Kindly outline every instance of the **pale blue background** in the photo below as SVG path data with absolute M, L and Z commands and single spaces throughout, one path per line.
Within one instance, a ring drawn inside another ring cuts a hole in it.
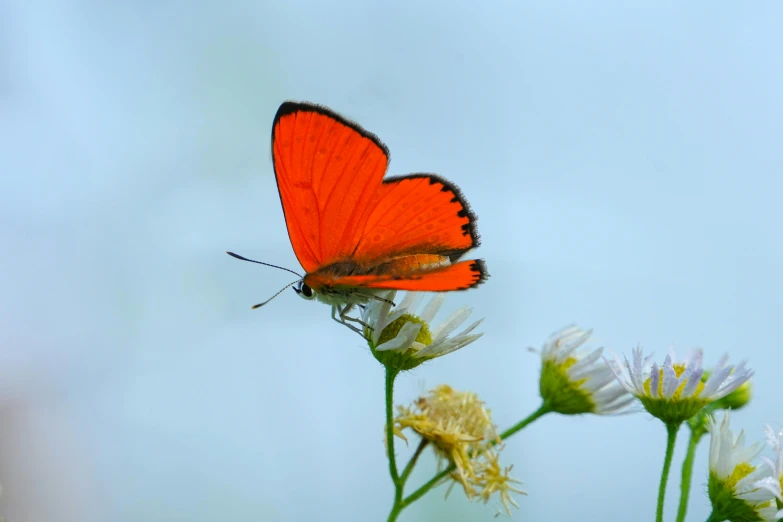
M 268 142 L 273 114 L 283 99 L 306 99 L 328 105 L 380 135 L 392 151 L 391 173 L 437 171 L 460 185 L 480 217 L 481 249 L 492 276 L 484 287 L 448 298 L 449 311 L 466 302 L 485 320 L 483 340 L 399 379 L 398 403 L 442 382 L 481 393 L 504 428 L 536 408 L 538 357 L 525 350 L 570 321 L 595 328 L 598 341 L 625 353 L 638 343 L 663 357 L 668 347 L 705 346 L 708 364 L 726 352 L 757 367 L 754 403 L 734 419 L 756 439 L 764 422 L 783 423 L 780 398 L 783 188 L 783 5 L 779 2 L 280 2 L 59 2 L 4 0 L 0 3 L 0 355 L 0 514 L 13 522 L 40 521 L 385 520 L 392 495 L 382 445 L 382 370 L 355 335 L 331 322 L 327 306 L 301 301 L 290 290 L 260 312 L 248 309 L 290 281 L 288 274 L 232 260 L 225 249 L 295 268 L 272 173 Z M 640 414 L 621 418 L 545 418 L 509 442 L 504 457 L 529 492 L 512 520 L 652 520 L 665 431 L 659 422 Z M 400 521 L 492 521 L 498 505 L 469 505 L 458 490 L 444 503 L 442 489 L 404 513 Z M 706 519 L 706 440 L 697 457 L 690 520 Z M 667 514 L 673 519 L 684 436 L 676 452 Z M 426 479 L 434 461 L 428 457 L 413 482 Z

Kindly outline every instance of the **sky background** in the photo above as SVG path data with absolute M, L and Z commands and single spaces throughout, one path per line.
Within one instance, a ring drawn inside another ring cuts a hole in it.
M 753 403 L 733 417 L 733 425 L 758 440 L 763 424 L 783 425 L 780 396 L 783 224 L 783 43 L 781 2 L 329 2 L 41 1 L 0 0 L 0 363 L 0 515 L 12 522 L 69 521 L 385 520 L 393 497 L 383 445 L 383 371 L 357 336 L 331 321 L 328 307 L 285 292 L 262 311 L 249 309 L 290 281 L 287 274 L 228 258 L 226 250 L 296 269 L 273 176 L 269 145 L 272 119 L 281 101 L 292 99 L 323 103 L 377 134 L 391 148 L 390 174 L 437 172 L 460 186 L 477 214 L 490 280 L 478 289 L 448 296 L 443 315 L 464 304 L 485 319 L 482 340 L 398 378 L 396 402 L 407 403 L 441 382 L 480 394 L 503 429 L 537 408 L 538 356 L 526 350 L 569 322 L 595 329 L 595 342 L 627 354 L 638 343 L 662 360 L 669 348 L 703 347 L 708 366 L 725 353 L 756 368 Z M 652 520 L 665 438 L 663 424 L 641 413 L 617 418 L 546 416 L 509 441 L 502 457 L 529 491 L 511 520 Z M 445 502 L 443 487 L 403 513 L 400 521 L 492 521 L 499 505 L 469 504 L 457 489 Z M 696 457 L 689 521 L 706 520 L 707 438 Z M 686 437 L 683 431 L 676 451 L 666 513 L 673 520 Z M 436 460 L 428 454 L 411 480 L 414 484 L 429 479 Z

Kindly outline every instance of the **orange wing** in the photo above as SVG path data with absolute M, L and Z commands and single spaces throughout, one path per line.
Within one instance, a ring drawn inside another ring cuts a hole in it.
M 358 287 L 365 288 L 439 292 L 445 291 L 464 290 L 480 284 L 488 277 L 483 260 L 478 259 L 459 262 L 445 267 L 416 272 L 378 275 L 361 275 L 338 277 L 320 276 L 316 274 L 306 276 L 306 282 L 313 287 L 319 287 L 323 285 L 333 287 Z
M 350 256 L 356 245 L 345 239 L 353 237 L 380 186 L 388 164 L 388 150 L 376 136 L 324 107 L 305 103 L 285 102 L 280 106 L 274 120 L 272 135 L 272 152 L 277 183 L 289 235 L 295 253 L 305 271 L 311 272 L 331 261 Z
M 280 107 L 273 123 L 272 150 L 276 177 L 290 239 L 296 255 L 314 288 L 322 286 L 352 286 L 408 290 L 441 291 L 464 289 L 480 283 L 487 277 L 483 261 L 476 260 L 438 266 L 395 263 L 405 256 L 418 255 L 442 256 L 450 262 L 456 261 L 468 250 L 479 245 L 474 215 L 457 187 L 436 175 L 416 174 L 382 180 L 388 164 L 388 149 L 376 136 L 324 107 L 305 103 L 285 102 Z M 378 270 L 383 265 L 389 270 Z
M 363 227 L 357 231 L 352 241 L 356 246 L 353 253 L 354 260 L 361 264 L 372 264 L 390 257 L 422 253 L 444 255 L 454 261 L 463 255 L 466 251 L 479 245 L 479 238 L 475 224 L 476 217 L 457 187 L 441 177 L 431 174 L 413 174 L 385 179 L 370 204 L 370 212 L 365 218 Z

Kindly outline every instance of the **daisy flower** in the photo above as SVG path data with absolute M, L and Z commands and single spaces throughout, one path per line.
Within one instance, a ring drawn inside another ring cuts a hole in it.
M 431 326 L 432 321 L 445 299 L 445 293 L 437 293 L 418 311 L 423 294 L 415 292 L 408 292 L 403 300 L 396 307 L 392 303 L 397 291 L 391 291 L 381 300 L 376 300 L 365 305 L 361 315 L 362 322 L 370 328 L 365 327 L 363 332 L 373 354 L 381 363 L 396 370 L 409 370 L 430 359 L 442 356 L 457 350 L 473 342 L 484 334 L 472 332 L 483 320 L 476 321 L 456 335 L 451 335 L 470 315 L 473 310 L 462 307 L 437 326 Z
M 724 397 L 737 389 L 752 376 L 753 371 L 745 367 L 744 361 L 736 366 L 727 365 L 728 356 L 722 357 L 706 381 L 701 382 L 704 371 L 702 367 L 703 353 L 700 349 L 691 351 L 685 359 L 679 360 L 673 352 L 667 355 L 660 368 L 656 363 L 650 364 L 651 356 L 645 357 L 640 347 L 633 351 L 632 364 L 626 358 L 622 361 L 615 355 L 614 364 L 607 362 L 622 386 L 630 393 L 639 399 L 648 412 L 668 424 L 677 425 L 695 415 L 707 405 Z
M 776 433 L 771 426 L 767 425 L 764 429 L 767 441 L 775 456 L 774 460 L 762 456 L 762 459 L 773 472 L 773 477 L 778 483 L 780 490 L 783 490 L 783 429 Z M 779 510 L 776 514 L 776 518 L 783 518 L 783 495 L 777 497 L 777 507 Z
M 721 423 L 713 418 L 710 422 L 711 441 L 710 445 L 708 493 L 714 511 L 709 520 L 750 521 L 776 521 L 779 513 L 776 502 L 781 493 L 779 478 L 772 476 L 772 471 L 766 465 L 758 466 L 753 462 L 764 447 L 758 442 L 746 447 L 744 431 L 735 438 L 730 428 L 729 413 L 726 412 Z
M 584 330 L 572 325 L 564 328 L 550 336 L 541 348 L 542 366 L 539 387 L 541 396 L 551 410 L 563 414 L 581 414 L 585 413 L 608 414 L 622 412 L 633 400 L 633 396 L 615 379 L 611 370 L 601 359 L 603 348 L 592 349 L 582 349 L 582 345 L 589 340 L 593 330 Z
M 499 496 L 507 514 L 511 505 L 518 507 L 511 494 L 526 494 L 515 485 L 520 482 L 510 476 L 511 467 L 503 467 L 499 464 L 500 438 L 491 418 L 491 413 L 475 393 L 457 391 L 447 385 L 440 385 L 408 407 L 398 406 L 398 414 L 394 419 L 394 434 L 408 441 L 402 430 L 410 429 L 432 446 L 440 459 L 454 466 L 454 471 L 450 476 L 454 484 L 460 484 L 470 500 L 476 499 L 487 503 L 495 493 Z

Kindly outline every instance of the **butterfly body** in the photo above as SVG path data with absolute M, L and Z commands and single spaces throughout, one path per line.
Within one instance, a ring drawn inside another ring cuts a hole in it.
M 389 285 L 393 286 L 396 278 L 411 278 L 418 272 L 423 274 L 431 270 L 451 265 L 449 257 L 429 254 L 414 254 L 390 258 L 379 263 L 361 264 L 352 260 L 339 261 L 323 267 L 312 273 L 308 273 L 301 282 L 312 290 L 317 300 L 333 306 L 348 304 L 364 304 L 379 294 L 381 289 L 359 288 L 348 283 L 351 277 L 361 278 L 363 276 L 381 277 L 385 278 Z
M 388 149 L 375 135 L 327 108 L 309 103 L 285 102 L 280 106 L 274 120 L 272 134 L 272 153 L 276 180 L 292 247 L 306 274 L 294 289 L 300 296 L 330 304 L 341 319 L 355 305 L 382 298 L 378 294 L 386 290 L 430 291 L 438 292 L 467 289 L 480 284 L 488 277 L 482 260 L 459 261 L 465 253 L 480 244 L 474 216 L 458 187 L 435 174 L 412 174 L 384 179 L 389 159 Z

